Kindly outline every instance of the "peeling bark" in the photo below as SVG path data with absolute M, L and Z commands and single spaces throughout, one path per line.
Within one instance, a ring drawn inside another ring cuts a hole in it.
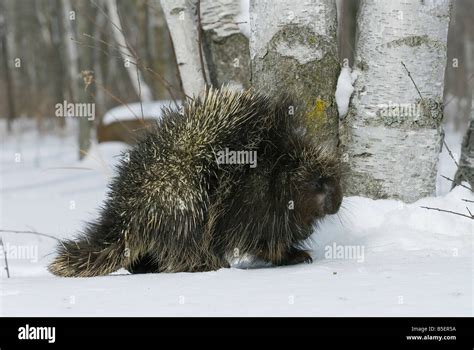
M 209 70 L 211 84 L 218 87 L 225 85 L 238 89 L 250 87 L 250 62 L 249 41 L 246 36 L 241 33 L 237 21 L 237 17 L 240 11 L 239 1 L 224 2 L 208 0 L 201 0 L 201 21 L 204 37 L 206 59 Z
M 265 0 L 251 0 L 250 5 L 250 23 L 251 27 L 250 44 L 250 53 L 252 64 L 252 84 L 258 89 L 273 95 L 285 91 L 298 96 L 305 101 L 310 112 L 308 116 L 310 124 L 309 129 L 323 128 L 319 135 L 325 134 L 335 147 L 337 143 L 338 119 L 338 114 L 334 96 L 340 67 L 338 61 L 336 33 L 337 27 L 336 2 L 331 0 L 314 0 L 302 2 L 296 2 L 288 0 L 271 1 Z
M 356 38 L 355 67 L 357 78 L 349 112 L 341 128 L 341 139 L 345 153 L 343 158 L 351 170 L 347 180 L 346 191 L 348 195 L 361 195 L 373 198 L 395 198 L 410 202 L 435 193 L 437 163 L 443 137 L 441 129 L 444 75 L 446 64 L 447 33 L 449 24 L 451 4 L 449 0 L 417 1 L 413 0 L 377 1 L 362 1 L 358 14 Z M 423 101 L 420 97 L 401 61 L 406 65 L 421 93 Z

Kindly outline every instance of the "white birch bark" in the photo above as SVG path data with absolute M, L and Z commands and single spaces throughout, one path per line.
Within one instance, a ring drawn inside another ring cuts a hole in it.
M 252 63 L 252 84 L 258 89 L 272 95 L 285 91 L 299 96 L 308 104 L 308 108 L 314 113 L 309 113 L 310 129 L 324 127 L 324 132 L 318 135 L 326 134 L 333 144 L 337 143 L 338 116 L 334 95 L 336 89 L 338 74 L 340 69 L 338 61 L 336 33 L 337 29 L 337 14 L 335 0 L 312 0 L 306 1 L 280 0 L 250 0 L 250 55 Z
M 128 46 L 120 19 L 116 0 L 107 0 L 106 3 L 111 23 L 111 27 L 114 39 L 117 44 L 124 62 L 135 62 L 137 58 L 134 57 Z M 126 65 L 126 69 L 134 89 L 143 102 L 151 101 L 153 99 L 151 91 L 149 87 L 146 83 L 139 69 L 136 65 L 130 63 Z
M 199 51 L 198 25 L 196 13 L 197 0 L 161 0 L 161 4 L 168 26 L 174 46 L 175 53 L 185 94 L 191 97 L 196 96 L 205 88 L 204 72 L 202 70 Z
M 240 17 L 242 11 L 240 1 L 227 1 L 201 0 L 201 23 L 204 34 L 206 60 L 212 85 L 220 87 L 225 84 L 228 87 L 237 89 L 248 88 L 250 84 L 250 64 L 249 41 L 246 35 L 242 34 L 238 24 Z
M 442 141 L 441 131 L 443 86 L 446 63 L 447 37 L 451 5 L 450 0 L 401 0 L 385 1 L 363 0 L 359 8 L 355 60 L 357 78 L 349 112 L 344 122 L 342 136 L 345 153 L 344 158 L 351 169 L 346 188 L 347 194 L 368 196 L 374 198 L 397 198 L 409 202 L 435 193 L 437 163 Z M 405 64 L 422 94 L 425 104 L 423 104 L 401 61 Z

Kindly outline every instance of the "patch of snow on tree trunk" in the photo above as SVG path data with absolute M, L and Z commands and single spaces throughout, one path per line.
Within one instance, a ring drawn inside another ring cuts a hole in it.
M 336 92 L 335 94 L 336 102 L 338 106 L 339 118 L 342 119 L 347 113 L 349 106 L 350 98 L 354 90 L 353 85 L 354 81 L 352 77 L 350 67 L 342 67 L 338 80 Z

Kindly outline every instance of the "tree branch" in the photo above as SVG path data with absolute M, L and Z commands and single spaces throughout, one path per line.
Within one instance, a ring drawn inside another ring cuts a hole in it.
M 448 210 L 446 210 L 438 208 L 431 207 L 421 206 L 421 208 L 443 212 L 465 217 L 470 219 L 474 219 L 474 217 L 469 210 L 467 211 L 471 214 L 469 215 L 468 215 L 452 211 Z
M 449 178 L 449 177 L 442 175 L 440 176 L 444 178 L 445 178 L 445 179 L 454 183 L 456 183 L 455 180 Z M 456 184 L 458 185 L 465 188 L 469 190 L 472 190 L 469 187 L 462 184 Z
M 19 230 L 8 230 L 0 229 L 0 232 L 10 233 L 25 234 L 32 234 L 47 237 L 55 240 L 59 242 L 61 242 L 62 241 L 58 238 L 49 234 L 43 233 L 38 232 L 30 230 L 23 230 L 25 231 Z
M 5 269 L 7 273 L 7 278 L 10 278 L 10 275 L 8 263 L 7 254 L 3 241 L 3 240 L 0 236 L 0 244 L 2 247 L 2 248 L 4 255 L 5 265 Z

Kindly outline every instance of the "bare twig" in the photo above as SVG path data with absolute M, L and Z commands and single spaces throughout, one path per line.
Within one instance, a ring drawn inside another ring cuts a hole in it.
M 127 52 L 122 51 L 118 46 L 125 48 L 127 48 L 122 45 L 117 43 L 118 44 L 113 44 L 109 43 L 104 40 L 95 38 L 95 37 L 89 34 L 85 33 L 82 34 L 82 35 L 87 38 L 97 41 L 100 43 L 105 45 L 110 48 L 119 52 L 119 53 L 132 58 L 136 58 L 131 54 L 130 54 Z M 80 43 L 81 42 L 77 40 L 73 40 L 76 41 L 78 43 Z M 93 47 L 92 45 L 91 48 Z
M 440 176 L 443 177 L 445 179 L 454 183 L 456 183 L 455 180 L 452 179 L 446 176 L 442 175 Z M 469 190 L 471 190 L 468 186 L 461 184 L 456 184 L 458 185 L 465 188 Z
M 139 62 L 141 59 L 134 48 L 133 47 L 129 42 L 126 36 L 124 31 L 122 31 L 122 34 L 124 38 L 128 51 L 131 52 L 134 57 L 137 64 L 135 65 L 136 69 L 137 80 L 138 86 L 138 96 L 139 100 L 142 119 L 144 121 L 143 105 L 142 98 L 142 90 L 140 77 Z M 117 8 L 117 12 L 119 19 L 120 23 L 124 23 L 121 17 L 120 13 Z
M 443 143 L 446 148 L 446 150 L 447 150 L 450 157 L 453 161 L 457 167 L 458 169 L 459 167 L 459 165 L 457 161 L 454 156 L 449 147 L 446 143 L 444 139 L 443 138 Z
M 474 203 L 474 201 L 473 200 L 463 199 L 462 200 L 469 203 Z
M 121 27 L 120 23 L 123 23 L 121 16 L 117 8 L 116 7 L 119 24 L 114 23 L 111 19 L 108 13 L 92 0 L 91 2 L 95 7 L 99 9 L 108 20 L 121 34 L 125 43 L 125 47 L 119 43 L 117 44 L 125 48 L 134 58 L 137 63 L 140 60 L 137 53 L 130 44 L 126 36 L 124 31 Z M 142 116 L 142 120 L 144 120 L 142 100 L 141 93 L 141 83 L 139 77 L 140 74 L 139 69 L 139 65 L 137 64 L 136 68 L 138 87 L 138 94 L 141 112 Z M 111 11 L 110 6 L 108 6 L 110 11 Z
M 139 64 L 140 58 L 137 53 L 134 49 L 129 43 L 122 29 L 121 32 L 125 40 L 125 46 L 118 43 L 115 45 L 108 42 L 104 40 L 96 38 L 89 34 L 83 33 L 84 36 L 88 38 L 103 44 L 111 48 L 116 51 L 118 51 L 121 56 L 113 56 L 123 60 L 123 55 L 134 58 L 136 62 L 128 62 L 136 65 L 137 70 L 141 68 L 146 71 L 153 72 L 154 76 L 157 77 L 167 90 L 171 98 L 175 104 L 178 109 L 179 107 L 176 98 L 171 90 L 173 89 L 179 92 L 180 94 L 183 93 L 182 89 L 179 89 L 174 86 L 158 73 L 153 71 L 148 67 Z M 104 9 L 99 7 L 96 3 L 92 0 L 91 3 L 100 10 L 101 13 L 119 30 L 121 28 L 111 21 L 110 17 Z M 91 48 L 97 49 L 109 56 L 109 53 L 102 49 L 96 45 L 89 45 L 76 41 L 81 44 Z M 92 24 L 96 23 L 87 13 L 87 17 Z M 101 28 L 97 28 L 101 34 L 107 35 Z M 128 50 L 131 54 L 127 53 L 120 49 L 120 47 Z M 118 14 L 120 20 L 121 20 L 119 12 Z M 184 96 L 190 98 L 190 97 L 186 95 Z M 172 42 L 170 38 L 171 46 Z M 146 5 L 150 6 L 149 4 Z
M 126 103 L 117 96 L 115 95 L 109 90 L 106 87 L 99 83 L 94 79 L 94 83 L 105 92 L 113 99 L 117 102 L 121 104 L 121 105 L 125 105 L 127 108 L 133 115 L 137 120 L 141 120 L 140 119 L 133 111 L 127 103 Z
M 58 238 L 49 234 L 43 233 L 38 232 L 30 230 L 23 230 L 25 231 L 19 230 L 10 230 L 0 229 L 0 232 L 10 233 L 23 234 L 32 234 L 47 237 L 55 240 L 60 242 L 62 241 Z
M 138 85 L 138 97 L 139 97 L 142 120 L 144 121 L 144 114 L 142 101 L 142 97 L 141 84 L 139 68 L 138 64 L 136 66 L 136 73 Z M 138 62 L 138 60 L 136 61 Z
M 180 89 L 177 88 L 170 83 L 158 73 L 149 67 L 145 67 L 145 70 L 149 72 L 159 79 L 167 89 L 170 95 L 174 101 L 177 107 L 179 108 L 179 106 L 176 101 L 178 101 L 173 97 L 174 95 L 170 88 L 174 89 L 175 90 L 179 93 L 184 95 L 184 97 L 192 101 L 194 100 L 192 97 L 186 94 Z
M 410 72 L 405 65 L 403 61 L 401 61 L 401 63 L 407 72 L 408 75 L 412 82 L 420 97 L 423 102 L 424 100 L 419 89 L 418 88 Z
M 8 263 L 7 252 L 4 245 L 2 237 L 0 237 L 0 244 L 2 247 L 2 248 L 4 255 L 5 265 L 5 269 L 7 273 L 7 278 L 10 278 L 10 275 Z
M 128 63 L 137 66 L 150 73 L 159 80 L 162 85 L 166 88 L 176 106 L 179 108 L 179 106 L 172 90 L 176 90 L 179 94 L 183 94 L 182 89 L 177 88 L 161 75 L 149 67 L 141 64 L 132 60 L 128 60 Z M 82 46 L 99 50 L 107 56 L 117 58 L 123 61 L 123 57 L 116 55 L 111 54 L 98 46 L 89 44 L 82 41 L 73 39 L 73 41 Z M 135 59 L 135 57 L 121 50 L 115 46 L 111 44 L 87 34 L 83 34 L 87 37 L 107 44 L 112 50 L 117 51 L 121 55 L 122 54 Z M 190 96 L 184 95 L 187 99 L 194 100 Z
M 449 213 L 456 215 L 465 217 L 470 219 L 474 219 L 474 217 L 470 212 L 468 209 L 470 215 L 468 215 L 452 211 L 448 210 L 446 210 L 438 208 L 431 207 L 421 206 L 421 208 L 432 210 Z
M 474 218 L 473 214 L 471 212 L 467 206 L 466 207 L 466 208 L 472 219 L 473 218 Z
M 458 161 L 455 158 L 453 154 L 450 149 L 445 140 L 445 138 L 443 138 L 443 144 L 446 149 L 447 150 L 450 157 L 452 159 L 460 173 L 461 176 L 466 180 L 467 180 L 467 177 L 462 169 L 459 165 Z M 451 180 L 454 184 L 459 185 L 466 188 L 471 189 L 454 180 Z
M 71 166 L 67 167 L 51 167 L 43 169 L 44 170 L 85 170 L 89 171 L 94 170 L 93 168 L 85 167 L 80 167 Z

